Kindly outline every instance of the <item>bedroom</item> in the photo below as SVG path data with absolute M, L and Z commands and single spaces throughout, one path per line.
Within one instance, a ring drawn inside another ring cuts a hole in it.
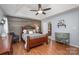
M 12 44 L 10 41 L 9 44 L 10 46 L 8 47 L 11 47 L 11 51 L 10 50 L 9 48 L 9 51 L 6 50 L 8 49 L 2 50 L 6 47 L 7 47 L 7 43 L 6 42 L 8 41 L 3 41 L 5 42 L 1 43 L 2 41 L 0 40 L 0 49 L 1 47 L 0 52 L 0 54 L 10 54 L 12 53 L 12 55 L 62 55 L 60 54 L 66 55 L 70 55 L 74 54 L 79 55 L 79 30 L 78 32 L 79 26 L 78 24 L 79 20 L 79 10 L 78 12 L 79 8 L 79 4 L 0 4 L 0 38 L 1 40 L 2 39 L 1 36 L 3 37 L 7 35 L 8 34 L 10 34 L 12 36 L 12 40 L 11 37 L 9 37 L 12 41 Z M 59 42 L 59 41 L 55 39 L 57 38 L 58 39 L 63 39 L 61 38 L 65 39 L 60 41 L 62 42 Z M 23 36 L 22 37 L 23 33 L 26 33 L 27 32 L 27 35 Z M 49 22 L 51 24 L 50 26 L 52 27 L 48 27 Z M 3 49 L 3 45 L 1 45 L 2 44 L 6 45 L 5 46 Z M 26 47 L 28 47 L 28 50 L 30 51 L 27 51 Z M 32 10 L 37 10 L 35 11 L 30 11 Z M 31 34 L 29 35 L 28 34 L 29 32 Z M 28 35 L 29 36 L 31 37 L 29 39 Z M 6 53 L 9 52 L 12 52 L 10 53 Z M 67 41 L 65 40 L 66 38 L 67 40 Z M 34 46 L 33 48 L 31 47 Z M 26 38 L 27 36 L 28 38 Z M 27 39 L 27 41 L 25 40 Z M 47 8 L 49 9 L 46 9 Z M 3 21 L 4 20 L 6 21 Z M 48 34 L 50 35 L 47 35 Z M 31 40 L 32 39 L 34 40 Z M 56 41 L 58 42 L 55 42 Z M 71 46 L 68 46 L 69 45 Z

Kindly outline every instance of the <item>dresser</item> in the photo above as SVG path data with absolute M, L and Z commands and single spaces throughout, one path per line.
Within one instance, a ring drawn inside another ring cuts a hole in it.
M 12 36 L 10 35 L 6 35 L 8 36 L 2 37 L 0 35 L 0 53 L 1 55 L 4 54 L 2 55 L 8 54 L 12 54 L 13 50 L 12 45 Z
M 70 41 L 70 33 L 66 33 L 56 32 L 55 34 L 55 38 L 56 42 L 63 43 L 69 45 Z

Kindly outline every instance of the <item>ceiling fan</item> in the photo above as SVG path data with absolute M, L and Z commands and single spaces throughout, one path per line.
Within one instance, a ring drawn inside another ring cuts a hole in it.
M 38 12 L 34 15 L 42 14 L 46 15 L 45 11 L 47 11 L 51 9 L 52 8 L 48 8 L 42 9 L 42 5 L 40 4 L 38 4 L 38 10 L 29 10 L 32 11 Z

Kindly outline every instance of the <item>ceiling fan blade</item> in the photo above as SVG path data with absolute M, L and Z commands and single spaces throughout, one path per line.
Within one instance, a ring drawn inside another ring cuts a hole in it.
M 43 11 L 42 14 L 46 15 L 45 11 L 44 13 Z
M 29 10 L 32 11 L 38 11 L 36 10 Z
M 45 9 L 42 10 L 45 11 L 52 9 L 50 8 L 47 8 Z
M 35 14 L 38 15 L 38 13 Z

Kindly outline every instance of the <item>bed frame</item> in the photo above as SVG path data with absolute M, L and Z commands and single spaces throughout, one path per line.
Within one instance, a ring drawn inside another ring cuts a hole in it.
M 27 38 L 27 51 L 31 51 L 29 50 L 34 47 L 44 43 L 48 44 L 48 35 L 47 34 L 43 37 L 35 38 L 31 39 L 29 35 Z
M 26 48 L 27 52 L 31 50 L 30 49 L 34 47 L 44 43 L 48 44 L 48 34 L 44 34 L 44 36 L 37 38 L 32 38 L 29 36 L 27 36 L 27 50 Z M 22 27 L 21 38 L 22 38 L 23 29 L 26 29 L 27 31 L 27 26 L 23 26 L 25 27 Z M 23 39 L 22 40 L 23 42 Z M 26 42 L 25 43 L 26 45 Z

